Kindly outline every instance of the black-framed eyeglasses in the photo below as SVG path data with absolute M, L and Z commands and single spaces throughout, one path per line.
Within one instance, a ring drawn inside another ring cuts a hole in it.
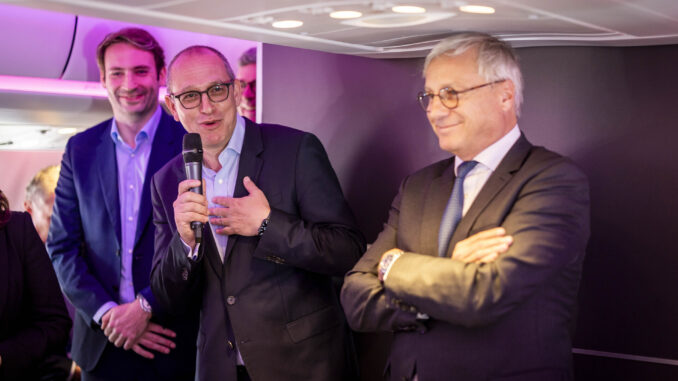
M 206 94 L 211 102 L 221 102 L 227 99 L 229 95 L 229 89 L 232 84 L 233 86 L 234 81 L 223 83 L 218 83 L 211 86 L 206 91 L 200 91 L 194 90 L 175 95 L 170 93 L 171 99 L 178 99 L 182 106 L 186 109 L 192 109 L 200 106 L 202 101 L 202 94 Z
M 439 90 L 438 95 L 431 92 L 419 92 L 417 96 L 419 102 L 424 111 L 427 111 L 430 104 L 434 97 L 438 96 L 443 106 L 449 109 L 455 109 L 458 105 L 459 99 L 459 95 L 468 92 L 505 81 L 507 79 L 501 79 L 496 81 L 490 82 L 459 91 L 457 91 L 451 88 L 444 88 Z

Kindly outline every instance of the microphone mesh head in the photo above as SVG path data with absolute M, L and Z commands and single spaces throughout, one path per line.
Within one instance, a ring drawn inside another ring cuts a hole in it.
M 202 162 L 203 153 L 201 139 L 200 135 L 197 133 L 189 133 L 183 136 L 183 151 L 182 149 L 183 160 L 185 163 L 192 162 Z

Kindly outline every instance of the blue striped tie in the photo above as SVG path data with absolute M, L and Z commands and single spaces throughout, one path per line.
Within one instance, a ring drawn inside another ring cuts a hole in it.
M 464 196 L 463 183 L 466 176 L 479 162 L 472 160 L 461 163 L 457 169 L 458 174 L 454 183 L 453 190 L 444 212 L 439 231 L 438 247 L 440 257 L 446 256 L 450 240 L 462 216 Z

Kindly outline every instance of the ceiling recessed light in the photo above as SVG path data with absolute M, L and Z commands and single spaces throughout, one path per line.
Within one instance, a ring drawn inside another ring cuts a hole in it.
M 341 21 L 341 24 L 358 27 L 371 28 L 388 28 L 407 27 L 434 22 L 449 18 L 455 16 L 455 13 L 447 12 L 429 12 L 422 14 L 414 14 L 380 13 L 368 15 L 361 18 Z
M 405 5 L 401 6 L 396 6 L 392 7 L 392 11 L 396 13 L 407 13 L 412 14 L 425 13 L 426 9 L 422 7 L 414 6 L 408 6 Z
M 337 11 L 330 13 L 330 17 L 337 19 L 349 19 L 358 18 L 362 16 L 362 13 L 357 11 L 352 11 L 348 10 L 346 11 Z
M 493 14 L 495 13 L 495 9 L 491 7 L 487 6 L 475 5 L 463 5 L 459 7 L 460 11 L 468 13 L 483 14 Z
M 303 25 L 303 22 L 298 20 L 283 20 L 279 21 L 276 21 L 271 24 L 275 28 L 286 29 L 299 27 Z

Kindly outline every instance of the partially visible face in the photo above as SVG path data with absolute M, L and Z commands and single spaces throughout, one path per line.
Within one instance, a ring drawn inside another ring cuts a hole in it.
M 185 109 L 177 99 L 166 97 L 166 102 L 175 120 L 180 121 L 186 130 L 191 133 L 200 133 L 203 149 L 207 151 L 219 152 L 225 148 L 229 141 L 236 124 L 236 108 L 240 101 L 241 95 L 240 86 L 230 84 L 228 97 L 220 102 L 214 102 L 209 99 L 206 93 L 202 93 L 200 106 L 192 109 Z M 209 51 L 199 51 L 182 55 L 173 63 L 169 93 L 176 95 L 189 91 L 205 91 L 210 87 L 219 83 L 227 83 L 231 80 L 221 59 Z
M 451 109 L 446 108 L 437 96 L 431 101 L 427 110 L 427 116 L 432 127 L 439 140 L 439 146 L 444 150 L 458 156 L 463 160 L 470 160 L 483 150 L 506 134 L 513 126 L 506 116 L 507 109 L 506 92 L 511 86 L 510 81 L 506 81 L 499 84 L 488 86 L 459 95 L 458 107 Z M 432 60 L 425 72 L 425 90 L 437 95 L 442 88 L 451 88 L 460 91 L 488 82 L 478 72 L 475 49 L 470 49 L 462 54 L 452 57 L 442 55 Z M 507 82 L 509 87 L 504 86 Z
M 242 93 L 242 98 L 238 110 L 241 115 L 249 119 L 254 121 L 256 116 L 256 64 L 249 64 L 238 68 L 237 79 L 243 82 L 244 87 Z
M 51 219 L 53 206 L 55 199 L 55 194 L 52 193 L 44 199 L 37 197 L 32 201 L 25 201 L 25 207 L 31 216 L 32 221 L 43 243 L 45 243 L 48 235 Z
M 150 117 L 157 107 L 159 87 L 164 84 L 165 68 L 162 69 L 159 78 L 156 69 L 153 53 L 136 48 L 128 43 L 115 43 L 107 48 L 104 57 L 104 72 L 100 74 L 101 83 L 106 88 L 109 100 L 112 106 L 114 116 L 117 120 L 128 121 L 142 120 L 146 117 Z

